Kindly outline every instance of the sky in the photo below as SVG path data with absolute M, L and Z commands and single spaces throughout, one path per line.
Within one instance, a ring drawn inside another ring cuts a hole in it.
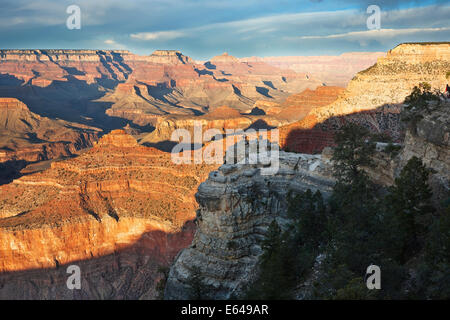
M 0 0 L 0 49 L 38 49 L 126 49 L 138 54 L 147 55 L 158 49 L 180 50 L 184 54 L 199 60 L 205 60 L 225 52 L 238 57 L 261 56 L 325 55 L 336 55 L 346 52 L 386 51 L 403 42 L 438 41 L 450 41 L 450 1 L 432 0 L 411 1 L 391 0 L 100 0 Z M 72 12 L 67 13 L 67 9 L 71 4 L 80 7 L 80 29 L 69 29 L 66 23 Z M 373 12 L 367 13 L 367 7 L 377 5 L 380 9 L 380 30 L 370 30 L 366 24 Z

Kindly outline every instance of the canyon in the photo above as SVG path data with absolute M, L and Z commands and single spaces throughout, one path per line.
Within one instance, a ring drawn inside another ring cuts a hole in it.
M 329 86 L 335 86 L 346 87 L 348 83 L 356 73 L 371 66 L 376 62 L 378 58 L 386 56 L 386 52 L 350 52 L 335 56 L 302 56 L 258 57 L 241 58 L 240 61 L 253 62 L 263 62 L 284 69 L 289 69 L 299 73 L 304 73 L 323 80 Z
M 289 70 L 283 70 L 262 62 L 242 62 L 235 58 L 226 54 L 214 58 L 203 64 L 199 64 L 179 51 L 169 50 L 158 50 L 147 56 L 139 56 L 123 50 L 113 51 L 91 50 L 0 50 L 0 96 L 10 96 L 19 99 L 29 106 L 30 110 L 40 115 L 54 117 L 105 128 L 109 128 L 132 121 L 139 125 L 152 124 L 158 116 L 170 114 L 193 115 L 204 114 L 218 106 L 227 105 L 242 111 L 250 110 L 256 100 L 264 99 L 276 101 L 281 101 L 290 94 L 297 93 L 307 88 L 313 89 L 323 82 Z
M 289 150 L 299 152 L 321 152 L 323 148 L 332 144 L 334 131 L 350 120 L 366 127 L 375 133 L 385 133 L 397 141 L 401 138 L 400 112 L 405 98 L 410 94 L 413 88 L 423 82 L 429 83 L 433 89 L 443 92 L 448 81 L 446 73 L 450 70 L 450 62 L 448 54 L 450 47 L 449 43 L 425 44 L 402 44 L 389 51 L 386 56 L 379 58 L 376 64 L 369 68 L 358 73 L 349 83 L 346 89 L 337 100 L 328 105 L 312 109 L 302 120 L 280 128 L 280 145 Z
M 2 152 L 0 155 L 0 162 L 15 160 L 37 161 L 50 159 L 64 156 L 68 156 L 79 150 L 92 146 L 93 142 L 96 141 L 101 130 L 94 127 L 69 122 L 57 119 L 57 120 L 42 117 L 30 111 L 26 105 L 20 101 L 14 98 L 0 98 L 0 149 Z
M 191 221 L 195 216 L 194 193 L 199 183 L 205 179 L 213 167 L 205 165 L 173 165 L 170 154 L 151 148 L 140 146 L 133 137 L 121 130 L 115 130 L 101 138 L 92 148 L 76 158 L 52 162 L 50 168 L 44 171 L 24 176 L 0 187 L 0 250 L 2 258 L 0 264 L 0 298 L 28 298 L 69 299 L 78 297 L 87 298 L 118 298 L 135 297 L 140 292 L 150 298 L 155 297 L 155 288 L 158 277 L 158 267 L 167 266 L 180 249 L 186 247 L 191 241 L 194 229 Z M 66 266 L 70 264 L 78 264 L 83 272 L 83 291 L 72 291 L 66 289 Z M 111 284 L 96 287 L 93 282 L 115 278 L 118 288 Z M 141 273 L 140 266 L 147 266 L 145 275 Z
M 0 98 L 0 184 L 11 181 L 11 179 L 20 175 L 20 170 L 29 164 L 54 159 L 74 156 L 83 149 L 90 147 L 99 137 L 101 130 L 97 128 L 61 120 L 42 117 L 30 111 L 26 105 L 17 99 L 13 98 Z
M 200 207 L 197 212 L 196 222 L 198 226 L 192 244 L 178 255 L 170 270 L 165 291 L 165 299 L 192 299 L 192 276 L 202 279 L 202 293 L 204 299 L 235 299 L 243 296 L 248 286 L 255 280 L 258 273 L 259 260 L 263 252 L 263 241 L 266 237 L 269 226 L 275 220 L 284 231 L 292 221 L 288 214 L 288 199 L 309 189 L 313 192 L 320 191 L 325 200 L 329 197 L 335 182 L 332 172 L 332 148 L 324 148 L 322 153 L 316 155 L 280 152 L 280 169 L 276 174 L 269 177 L 261 175 L 262 165 L 242 164 L 224 164 L 209 175 L 208 179 L 199 186 L 196 199 Z M 414 156 L 421 157 L 426 165 L 435 170 L 428 180 L 434 191 L 434 202 L 437 207 L 450 198 L 449 156 L 450 148 L 448 139 L 450 132 L 448 117 L 449 101 L 438 110 L 433 111 L 417 124 L 417 130 L 411 128 L 407 130 L 405 139 L 400 153 L 396 156 L 389 155 L 381 145 L 375 156 L 375 167 L 367 170 L 368 174 L 384 186 L 391 186 L 400 169 Z M 302 289 L 313 290 L 310 284 L 306 283 Z
M 0 183 L 0 299 L 159 299 L 158 282 L 164 278 L 158 269 L 171 267 L 164 294 L 167 299 L 189 299 L 189 278 L 197 266 L 206 280 L 209 298 L 223 299 L 239 295 L 255 274 L 257 261 L 262 251 L 260 243 L 271 221 L 276 220 L 283 226 L 290 222 L 286 212 L 288 192 L 298 193 L 307 189 L 319 190 L 328 198 L 333 186 L 330 155 L 335 131 L 350 121 L 361 124 L 374 133 L 387 135 L 404 146 L 395 162 L 381 151 L 377 169 L 373 172 L 383 184 L 390 185 L 402 164 L 415 154 L 436 170 L 432 177 L 432 186 L 443 199 L 448 191 L 448 117 L 445 112 L 433 113 L 418 123 L 417 131 L 408 131 L 402 126 L 400 116 L 405 98 L 419 82 L 429 82 L 434 89 L 444 89 L 450 68 L 450 44 L 402 44 L 386 53 L 345 54 L 339 57 L 237 58 L 225 53 L 200 63 L 176 50 L 158 50 L 147 56 L 140 56 L 124 50 L 0 50 L 0 118 L 0 164 L 10 172 Z M 263 176 L 260 164 L 173 164 L 170 152 L 174 142 L 170 141 L 173 130 L 184 129 L 192 134 L 197 121 L 205 130 L 213 128 L 224 134 L 227 129 L 280 129 L 280 170 L 274 176 Z M 81 267 L 83 289 L 71 291 L 66 288 L 66 267 L 73 263 Z

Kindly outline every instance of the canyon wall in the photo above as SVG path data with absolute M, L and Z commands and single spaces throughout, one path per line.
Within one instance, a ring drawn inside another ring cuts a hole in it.
M 137 298 L 141 297 L 154 298 L 156 283 L 160 276 L 157 271 L 158 267 L 168 265 L 176 254 L 191 242 L 194 228 L 190 221 L 195 218 L 194 192 L 199 184 L 215 166 L 203 165 L 173 165 L 170 154 L 138 145 L 135 139 L 120 129 L 102 137 L 92 148 L 76 158 L 51 163 L 51 168 L 42 172 L 24 176 L 0 187 L 0 298 L 68 299 L 77 298 L 87 299 L 102 298 L 107 294 L 112 298 Z M 84 286 L 81 291 L 74 292 L 66 288 L 64 271 L 69 263 L 81 266 Z M 105 281 L 105 285 L 99 288 L 93 285 L 97 281 Z M 142 288 L 144 279 L 146 291 Z
M 268 227 L 273 220 L 277 220 L 281 226 L 288 222 L 287 214 L 288 194 L 308 190 L 320 190 L 326 198 L 334 184 L 328 161 L 322 161 L 320 155 L 309 155 L 280 152 L 280 169 L 275 175 L 267 176 L 261 174 L 261 165 L 237 164 L 224 164 L 216 171 L 211 172 L 208 179 L 200 185 L 196 197 L 200 207 L 197 213 L 196 221 L 198 228 L 192 244 L 180 253 L 170 271 L 165 292 L 166 299 L 189 299 L 191 290 L 189 280 L 196 268 L 200 271 L 207 289 L 207 297 L 211 299 L 226 299 L 240 294 L 244 286 L 255 277 L 255 267 L 262 251 L 261 244 Z
M 354 121 L 368 128 L 373 132 L 390 134 L 397 141 L 402 134 L 399 115 L 405 98 L 410 94 L 413 88 L 423 82 L 429 83 L 433 88 L 443 91 L 448 81 L 446 74 L 450 68 L 450 61 L 448 57 L 450 50 L 450 43 L 412 44 L 402 44 L 389 51 L 386 57 L 381 57 L 375 65 L 357 74 L 337 100 L 329 105 L 312 109 L 305 118 L 294 124 L 280 128 L 280 137 L 282 146 L 288 149 L 303 152 L 319 152 L 328 145 L 333 135 L 333 131 L 347 121 Z M 311 145 L 318 146 L 313 151 Z
M 98 137 L 100 130 L 96 128 L 63 121 L 45 118 L 31 112 L 25 104 L 14 98 L 0 98 L 0 162 L 16 160 L 24 160 L 30 162 L 51 159 L 65 156 L 69 156 L 84 148 L 90 147 Z
M 414 126 L 408 129 L 405 136 L 404 147 L 399 156 L 399 166 L 405 165 L 410 158 L 415 156 L 422 160 L 425 165 L 433 169 L 430 180 L 430 184 L 433 188 L 434 202 L 437 207 L 443 206 L 443 202 L 450 200 L 450 104 L 448 100 L 436 110 L 426 115 Z
M 235 108 L 242 112 L 248 112 L 258 100 L 281 102 L 290 95 L 322 85 L 323 80 L 305 73 L 298 73 L 288 69 L 282 69 L 262 61 L 242 61 L 227 54 L 215 57 L 203 64 L 197 63 L 190 58 L 175 50 L 158 50 L 148 56 L 140 56 L 124 50 L 109 51 L 105 50 L 0 50 L 0 95 L 18 98 L 28 105 L 31 111 L 44 116 L 82 123 L 109 129 L 125 125 L 119 118 L 130 120 L 139 125 L 152 125 L 158 116 L 170 114 L 193 116 L 209 112 L 214 108 L 225 105 Z
M 156 116 L 168 114 L 195 115 L 206 113 L 217 107 L 225 104 L 242 111 L 250 110 L 256 100 L 266 99 L 280 102 L 289 95 L 309 88 L 313 89 L 323 82 L 291 70 L 283 70 L 263 62 L 242 62 L 228 55 L 224 58 L 216 57 L 204 64 L 199 64 L 176 50 L 158 50 L 147 56 L 139 56 L 127 51 L 79 50 L 0 50 L 0 95 L 18 98 L 28 105 L 32 111 L 40 115 L 99 126 L 105 128 L 113 126 L 115 117 L 128 119 L 142 125 L 151 124 Z
M 189 299 L 192 291 L 191 280 L 193 276 L 203 279 L 205 297 L 213 299 L 225 299 L 239 297 L 248 283 L 254 280 L 258 271 L 257 262 L 262 253 L 261 244 L 270 223 L 275 219 L 282 228 L 289 222 L 287 214 L 287 195 L 308 189 L 319 190 L 327 198 L 334 184 L 331 174 L 331 162 L 332 148 L 324 148 L 333 143 L 333 132 L 350 120 L 369 127 L 374 132 L 388 132 L 403 143 L 402 148 L 397 156 L 384 152 L 385 145 L 379 144 L 374 158 L 376 167 L 367 171 L 369 175 L 385 187 L 391 185 L 402 168 L 412 156 L 417 156 L 429 167 L 434 170 L 429 182 L 433 188 L 435 204 L 439 206 L 450 198 L 449 175 L 449 102 L 445 101 L 428 113 L 424 111 L 423 118 L 416 125 L 407 129 L 405 134 L 400 133 L 400 114 L 404 99 L 418 83 L 425 81 L 440 90 L 446 82 L 446 73 L 450 68 L 448 54 L 450 49 L 449 44 L 404 44 L 392 50 L 373 67 L 357 75 L 340 98 L 330 105 L 313 109 L 307 117 L 298 123 L 281 128 L 282 142 L 291 141 L 290 146 L 303 150 L 309 148 L 320 154 L 312 155 L 298 153 L 280 152 L 280 170 L 272 176 L 261 176 L 259 165 L 243 164 L 225 164 L 210 174 L 208 180 L 200 185 L 196 197 L 199 206 L 196 221 L 198 227 L 191 246 L 180 252 L 171 268 L 165 291 L 165 299 Z
M 289 69 L 299 73 L 304 73 L 322 80 L 326 85 L 335 86 L 346 87 L 349 81 L 353 78 L 356 73 L 373 65 L 377 59 L 386 55 L 384 52 L 350 52 L 337 56 L 298 56 L 264 57 L 262 58 L 258 57 L 242 58 L 241 61 L 253 62 L 257 61 L 262 62 L 284 69 Z

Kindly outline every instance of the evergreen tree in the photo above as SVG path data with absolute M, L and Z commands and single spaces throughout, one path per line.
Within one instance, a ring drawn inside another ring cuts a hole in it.
M 430 172 L 425 166 L 420 159 L 414 156 L 408 162 L 401 172 L 394 185 L 390 190 L 390 194 L 387 198 L 387 210 L 390 214 L 387 220 L 389 233 L 390 235 L 389 240 L 391 252 L 398 261 L 402 263 L 406 262 L 408 258 L 412 257 L 415 253 L 419 252 L 423 244 L 425 235 L 432 221 L 434 209 L 431 202 L 432 192 L 428 184 L 428 179 Z
M 293 295 L 292 291 L 295 284 L 295 270 L 293 269 L 294 263 L 292 259 L 296 256 L 289 246 L 289 237 L 288 233 L 282 233 L 278 223 L 274 220 L 269 226 L 266 237 L 263 241 L 262 246 L 264 251 L 260 261 L 259 276 L 250 286 L 247 290 L 244 298 L 248 299 L 279 300 L 292 299 Z
M 334 151 L 333 158 L 334 173 L 337 181 L 330 202 L 331 210 L 328 225 L 330 234 L 333 239 L 333 244 L 328 255 L 330 259 L 334 259 L 337 264 L 346 264 L 351 271 L 359 274 L 373 261 L 372 257 L 377 251 L 377 239 L 380 227 L 378 214 L 379 210 L 379 200 L 376 187 L 370 180 L 363 168 L 373 165 L 372 157 L 375 150 L 375 144 L 370 140 L 371 136 L 367 129 L 351 123 L 343 127 L 341 131 L 336 136 L 335 141 L 337 145 Z
M 353 185 L 366 176 L 362 168 L 362 167 L 374 164 L 371 157 L 374 153 L 375 149 L 375 144 L 370 139 L 371 135 L 367 129 L 352 123 L 350 123 L 345 126 L 336 134 L 335 139 L 336 146 L 334 150 L 332 159 L 334 163 L 334 174 L 340 184 Z
M 443 212 L 435 218 L 427 238 L 425 246 L 425 262 L 420 277 L 423 283 L 420 284 L 420 287 L 424 288 L 424 294 L 427 299 L 450 299 L 450 272 L 450 204 Z
M 202 300 L 207 299 L 206 292 L 207 292 L 204 278 L 201 272 L 201 269 L 197 266 L 193 266 L 191 270 L 191 273 L 187 281 L 187 284 L 189 288 L 190 299 L 193 300 Z
M 432 92 L 431 85 L 425 82 L 423 82 L 414 87 L 410 95 L 405 98 L 405 107 L 401 115 L 402 120 L 409 123 L 410 127 L 414 128 L 417 122 L 423 118 L 425 114 L 430 113 L 433 103 L 437 105 L 437 108 L 440 104 L 439 94 Z
M 326 207 L 322 195 L 318 190 L 313 194 L 309 188 L 308 190 L 295 196 L 294 198 L 290 199 L 288 210 L 289 216 L 294 220 L 294 232 L 296 236 L 295 242 L 299 245 L 309 244 L 313 247 L 318 247 L 327 240 L 327 224 Z

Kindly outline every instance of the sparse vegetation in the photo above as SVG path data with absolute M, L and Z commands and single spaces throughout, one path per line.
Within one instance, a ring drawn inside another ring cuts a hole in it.
M 314 193 L 309 190 L 298 195 L 290 197 L 289 210 L 292 223 L 283 233 L 276 222 L 272 222 L 263 245 L 264 253 L 261 258 L 259 278 L 249 288 L 246 298 L 269 299 L 285 299 L 295 297 L 297 285 L 310 281 L 306 298 L 327 299 L 449 299 L 450 291 L 444 283 L 449 283 L 450 273 L 450 200 L 445 211 L 438 212 L 431 203 L 432 192 L 428 184 L 429 170 L 416 156 L 409 160 L 391 188 L 386 189 L 376 186 L 360 167 L 373 165 L 369 159 L 374 148 L 366 130 L 349 124 L 336 137 L 337 146 L 333 157 L 337 182 L 330 200 L 326 203 L 319 192 Z M 382 290 L 368 290 L 363 278 L 367 267 L 372 264 L 381 266 L 383 278 Z M 317 265 L 319 256 L 324 259 Z M 312 278 L 313 270 L 316 276 Z
M 158 273 L 162 275 L 162 277 L 158 282 L 156 286 L 157 295 L 157 299 L 159 300 L 163 300 L 164 298 L 164 292 L 165 288 L 169 273 L 169 268 L 164 266 L 160 266 L 159 268 L 158 266 Z
M 396 157 L 400 151 L 402 147 L 400 145 L 396 145 L 392 143 L 390 143 L 385 147 L 384 152 L 388 154 L 392 157 Z
M 405 102 L 406 106 L 402 114 L 402 120 L 409 124 L 410 128 L 415 128 L 417 122 L 421 120 L 425 115 L 430 113 L 433 110 L 440 107 L 441 103 L 440 96 L 440 92 L 435 91 L 433 92 L 429 83 L 423 82 L 414 87 L 410 95 L 405 98 Z
M 189 277 L 186 283 L 189 289 L 189 298 L 192 300 L 203 300 L 207 299 L 206 292 L 207 292 L 207 288 L 205 282 L 205 280 L 199 267 L 197 266 L 193 266 Z

